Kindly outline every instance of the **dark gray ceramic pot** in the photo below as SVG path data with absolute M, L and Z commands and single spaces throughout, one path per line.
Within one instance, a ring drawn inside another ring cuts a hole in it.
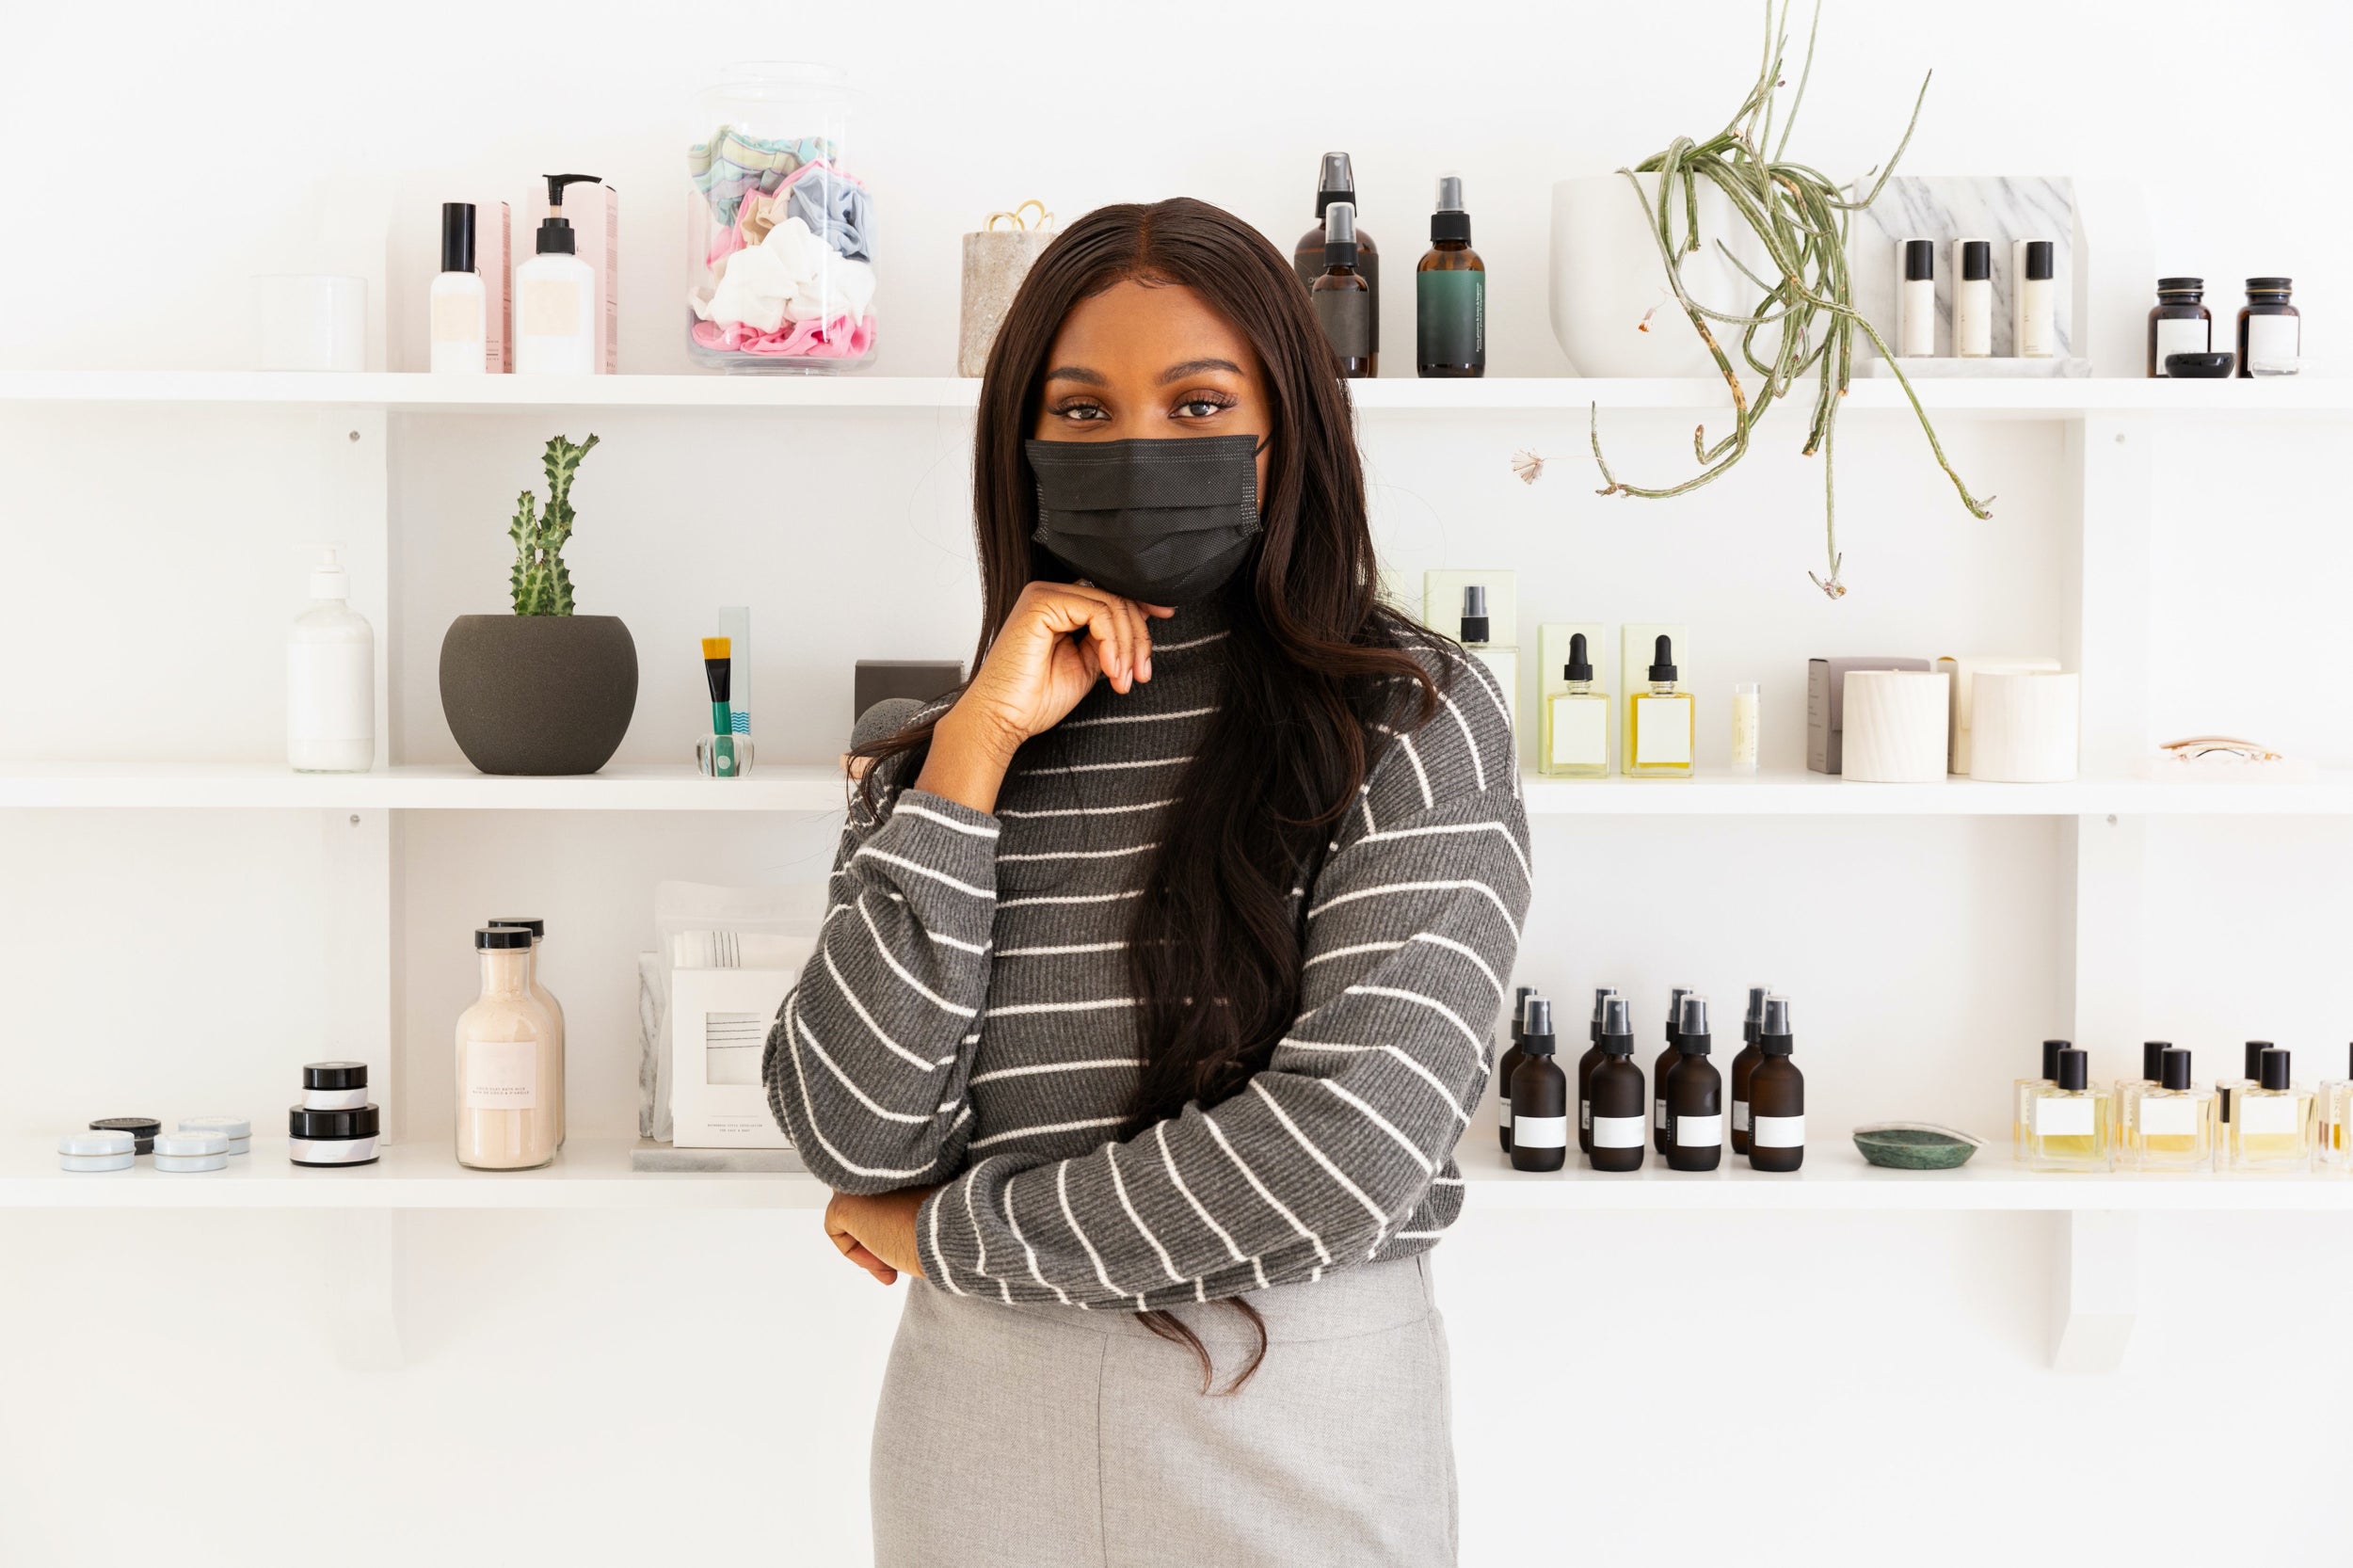
M 633 641 L 621 619 L 607 616 L 539 616 L 476 615 L 457 617 L 445 635 L 440 660 L 440 688 L 445 717 L 465 758 L 485 774 L 528 776 L 595 774 L 612 758 L 629 729 L 637 693 L 638 672 Z

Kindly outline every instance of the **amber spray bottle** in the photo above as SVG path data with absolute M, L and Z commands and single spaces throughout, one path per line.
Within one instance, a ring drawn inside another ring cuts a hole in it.
M 1470 246 L 1470 217 L 1463 206 L 1463 184 L 1458 176 L 1440 178 L 1437 203 L 1429 226 L 1433 247 L 1421 257 L 1417 273 L 1417 374 L 1425 378 L 1483 377 L 1485 360 L 1484 263 Z
M 1527 1002 L 1535 993 L 1533 987 L 1520 986 L 1517 990 L 1508 1024 L 1510 1046 L 1499 1057 L 1494 1077 L 1497 1096 L 1499 1147 L 1508 1155 L 1513 1147 L 1512 1126 L 1511 1079 L 1523 1059 L 1523 1020 Z
M 1744 1155 L 1750 1153 L 1750 1079 L 1762 1055 L 1758 1043 L 1758 1033 L 1766 1000 L 1771 989 L 1769 985 L 1750 986 L 1743 1022 L 1743 1048 L 1734 1058 L 1730 1070 L 1731 1119 L 1731 1144 L 1734 1155 Z
M 1707 1004 L 1705 997 L 1691 993 L 1682 998 L 1676 1056 L 1668 1077 L 1665 1097 L 1671 1140 L 1665 1152 L 1669 1168 L 1679 1171 L 1707 1171 L 1719 1168 L 1722 1155 L 1723 1123 L 1721 1077 L 1709 1059 L 1711 1048 Z
M 1513 1169 L 1531 1172 L 1557 1172 L 1564 1167 L 1569 1135 L 1568 1079 L 1554 1059 L 1555 1043 L 1550 1001 L 1532 996 L 1527 1002 L 1521 1049 L 1524 1055 L 1513 1074 L 1512 1083 L 1513 1140 L 1511 1158 Z
M 1656 1061 L 1651 1080 L 1653 1095 L 1653 1134 L 1656 1150 L 1663 1157 L 1669 1150 L 1669 1129 L 1666 1093 L 1667 1079 L 1677 1059 L 1677 1030 L 1684 1000 L 1696 993 L 1690 988 L 1677 987 L 1673 990 L 1670 1009 L 1665 1027 L 1666 1048 Z
M 1606 1000 L 1600 1035 L 1603 1055 L 1590 1080 L 1592 1144 L 1588 1161 L 1596 1172 L 1625 1173 L 1641 1170 L 1644 1155 L 1645 1087 L 1641 1071 L 1633 1059 L 1633 1027 L 1627 1000 L 1613 994 Z
M 1377 376 L 1377 348 L 1369 283 L 1357 268 L 1359 250 L 1353 204 L 1334 201 L 1325 211 L 1324 269 L 1310 284 L 1311 300 L 1318 321 L 1345 377 L 1369 378 Z
M 1322 156 L 1315 206 L 1316 224 L 1301 237 L 1294 249 L 1293 267 L 1303 285 L 1310 287 L 1325 269 L 1324 248 L 1328 208 L 1336 202 L 1358 203 L 1350 153 L 1331 151 Z M 1370 233 L 1357 231 L 1358 258 L 1357 268 L 1363 274 L 1370 295 L 1372 329 L 1375 345 L 1379 340 L 1380 312 L 1380 254 Z
M 1765 999 L 1756 1038 L 1761 1055 L 1748 1084 L 1752 1114 L 1749 1156 L 1752 1168 L 1763 1172 L 1796 1172 L 1803 1163 L 1805 1137 L 1803 1076 L 1792 1060 L 1793 1046 L 1788 998 L 1770 995 Z
M 1619 995 L 1614 987 L 1596 987 L 1589 1033 L 1589 1049 L 1580 1057 L 1577 1066 L 1576 1086 L 1578 1104 L 1578 1145 L 1581 1153 L 1592 1153 L 1591 1102 L 1590 1088 L 1593 1075 L 1605 1055 L 1602 1034 L 1607 1000 Z

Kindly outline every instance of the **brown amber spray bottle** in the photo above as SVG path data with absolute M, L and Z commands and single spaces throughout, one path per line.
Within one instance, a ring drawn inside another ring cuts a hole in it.
M 1576 1087 L 1578 1105 L 1578 1146 L 1581 1153 L 1590 1153 L 1592 1149 L 1590 1088 L 1593 1073 L 1603 1059 L 1602 1031 L 1606 1000 L 1618 995 L 1614 987 L 1596 987 L 1589 1033 L 1589 1048 L 1580 1058 L 1577 1065 Z
M 1670 1009 L 1665 1027 L 1666 1048 L 1656 1061 L 1651 1080 L 1653 1094 L 1653 1131 L 1656 1150 L 1663 1157 L 1669 1150 L 1668 1112 L 1665 1096 L 1668 1077 L 1677 1059 L 1677 1029 L 1684 1000 L 1696 993 L 1690 988 L 1677 987 L 1673 990 Z
M 1758 1032 L 1766 999 L 1770 992 L 1770 985 L 1750 986 L 1743 1022 L 1743 1048 L 1735 1057 L 1730 1066 L 1731 1130 L 1732 1152 L 1738 1156 L 1750 1153 L 1750 1121 L 1749 1082 L 1762 1053 L 1758 1046 Z
M 1710 1060 L 1711 1042 L 1706 998 L 1692 993 L 1682 1000 L 1675 1062 L 1669 1073 L 1665 1096 L 1670 1134 L 1666 1156 L 1670 1169 L 1680 1171 L 1716 1170 L 1721 1162 L 1723 1129 L 1721 1077 Z
M 1498 1101 L 1498 1130 L 1500 1150 L 1508 1154 L 1512 1148 L 1512 1111 L 1510 1086 L 1512 1077 L 1523 1059 L 1523 1018 L 1527 1001 L 1534 993 L 1534 987 L 1523 986 L 1517 988 L 1508 1024 L 1510 1046 L 1499 1057 L 1494 1077 Z
M 1795 1172 L 1802 1166 L 1804 1152 L 1804 1086 L 1802 1075 L 1792 1060 L 1793 1045 L 1788 999 L 1775 995 L 1765 998 L 1756 1044 L 1762 1054 L 1749 1080 L 1752 1136 L 1749 1156 L 1752 1168 L 1763 1172 Z
M 1633 1059 L 1633 1027 L 1627 1000 L 1613 994 L 1606 1000 L 1600 1036 L 1603 1058 L 1593 1070 L 1589 1086 L 1592 1111 L 1590 1165 L 1597 1172 L 1632 1172 L 1640 1169 L 1645 1154 L 1645 1087 L 1641 1071 Z
M 1310 298 L 1319 323 L 1338 362 L 1339 373 L 1346 378 L 1377 376 L 1377 340 L 1369 282 L 1358 269 L 1360 254 L 1353 203 L 1334 202 L 1325 210 L 1324 270 L 1310 283 Z
M 1555 1172 L 1563 1168 L 1570 1135 L 1567 1078 L 1554 1059 L 1555 1045 L 1551 1003 L 1539 996 L 1527 1001 L 1522 1047 L 1523 1058 L 1513 1074 L 1512 1085 L 1513 1128 L 1512 1164 L 1516 1171 Z

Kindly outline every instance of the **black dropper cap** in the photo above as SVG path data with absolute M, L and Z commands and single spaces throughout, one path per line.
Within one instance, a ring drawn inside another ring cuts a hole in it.
M 1538 997 L 1531 997 L 1527 1003 L 1526 1036 L 1522 1048 L 1529 1056 L 1549 1056 L 1554 1053 L 1555 1039 L 1550 1000 Z
M 536 940 L 544 940 L 546 920 L 536 918 L 500 918 L 488 920 L 487 924 L 493 928 L 515 928 L 528 931 Z
M 2029 280 L 2050 280 L 2054 276 L 2054 244 L 2048 240 L 2030 240 L 2025 242 L 2024 260 L 2025 278 Z
M 1591 681 L 1594 677 L 1590 662 L 1586 633 L 1577 632 L 1571 634 L 1569 659 L 1564 668 L 1564 680 L 1571 681 Z
M 1926 238 L 1915 238 L 1903 241 L 1903 256 L 1904 279 L 1908 281 L 1932 281 L 1934 277 L 1934 261 L 1936 247 L 1933 240 Z
M 1708 1022 L 1707 1001 L 1704 996 L 1693 993 L 1685 996 L 1681 1000 L 1677 1034 L 1677 1048 L 1685 1054 L 1704 1056 L 1710 1053 L 1712 1042 Z
M 1963 280 L 1989 280 L 1991 274 L 1991 242 L 1984 240 L 1964 240 L 1961 245 L 1961 276 Z
M 1668 634 L 1659 634 L 1656 640 L 1653 664 L 1649 665 L 1648 679 L 1654 682 L 1673 682 L 1677 678 L 1677 671 L 1673 660 L 1672 639 Z
M 2078 1092 L 2086 1090 L 2088 1080 L 2088 1060 L 2086 1051 L 2073 1048 L 2063 1048 L 2057 1053 L 2055 1083 L 2061 1090 Z
M 1614 994 L 1606 999 L 1600 1031 L 1600 1043 L 1606 1054 L 1616 1056 L 1630 1056 L 1633 1049 L 1633 1029 L 1628 1000 Z
M 1619 994 L 1614 987 L 1596 987 L 1591 1027 L 1591 1039 L 1593 1044 L 1599 1044 L 1606 1012 L 1606 1002 Z
M 477 930 L 474 936 L 474 944 L 478 951 L 513 951 L 527 950 L 534 940 L 529 930 L 499 927 L 485 927 Z
M 1463 207 L 1462 181 L 1458 176 L 1440 177 L 1437 202 L 1431 220 L 1430 236 L 1433 242 L 1457 241 L 1467 243 L 1471 236 L 1469 215 Z
M 1350 154 L 1344 152 L 1331 152 L 1324 154 L 1321 162 L 1316 205 L 1316 216 L 1320 222 L 1324 216 L 1327 209 L 1334 201 L 1344 200 L 1353 203 L 1354 189 Z
M 574 234 L 568 220 L 561 215 L 565 186 L 577 183 L 599 183 L 597 176 L 581 174 L 546 175 L 551 213 L 542 221 L 536 234 L 536 252 L 539 254 L 556 253 L 570 254 L 575 252 Z
M 2046 1039 L 2041 1044 L 2041 1077 L 2046 1080 L 2056 1080 L 2057 1054 L 2070 1048 L 2072 1041 Z
M 476 206 L 469 202 L 444 202 L 441 207 L 441 272 L 471 272 L 476 271 Z
M 2157 1077 L 2161 1086 L 2169 1091 L 2180 1092 L 2188 1090 L 2191 1084 L 2192 1063 L 2190 1050 L 2168 1047 L 2164 1048 Z
M 1665 1027 L 1665 1039 L 1669 1045 L 1677 1044 L 1679 1037 L 1678 1031 L 1684 999 L 1696 993 L 1693 988 L 1674 987 L 1672 992 L 1670 1008 Z
M 1353 202 L 1334 201 L 1322 215 L 1325 228 L 1324 261 L 1327 267 L 1354 267 L 1358 259 L 1358 244 L 1354 223 L 1355 210 Z
M 1485 644 L 1490 638 L 1490 625 L 1485 586 L 1471 584 L 1464 589 L 1464 605 L 1460 622 L 1460 640 L 1466 644 Z
M 1745 1044 L 1754 1044 L 1758 1041 L 1767 999 L 1771 994 L 1769 985 L 1756 985 L 1749 988 L 1747 1006 L 1743 1021 L 1743 1036 Z
M 1509 1036 L 1513 1046 L 1519 1045 L 1523 1038 L 1523 1021 L 1526 1003 L 1535 992 L 1535 987 L 1524 985 L 1517 987 L 1509 1020 Z
M 2142 1076 L 2143 1080 L 2153 1081 L 2159 1079 L 2164 1054 L 2172 1048 L 2169 1042 L 2156 1041 L 2144 1042 Z
M 2274 1041 L 2247 1041 L 2244 1048 L 2244 1077 L 2249 1080 L 2258 1080 L 2261 1072 L 2261 1059 L 2264 1053 L 2273 1048 Z
M 2265 1091 L 2283 1092 L 2291 1088 L 2291 1051 L 2274 1048 L 2262 1052 L 2259 1067 L 2259 1081 Z
M 1792 1055 L 1794 1044 L 1790 1020 L 1789 998 L 1773 995 L 1765 998 L 1763 1014 L 1758 1025 L 1757 1045 L 1763 1055 Z

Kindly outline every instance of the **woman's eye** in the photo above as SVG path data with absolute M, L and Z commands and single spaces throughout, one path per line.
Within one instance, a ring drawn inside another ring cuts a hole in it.
M 1068 404 L 1056 408 L 1055 412 L 1057 417 L 1079 422 L 1094 422 L 1108 418 L 1108 412 L 1099 404 Z
M 1176 405 L 1176 411 L 1178 417 L 1192 419 L 1208 418 L 1233 406 L 1230 400 L 1206 395 L 1197 395 L 1185 398 Z

